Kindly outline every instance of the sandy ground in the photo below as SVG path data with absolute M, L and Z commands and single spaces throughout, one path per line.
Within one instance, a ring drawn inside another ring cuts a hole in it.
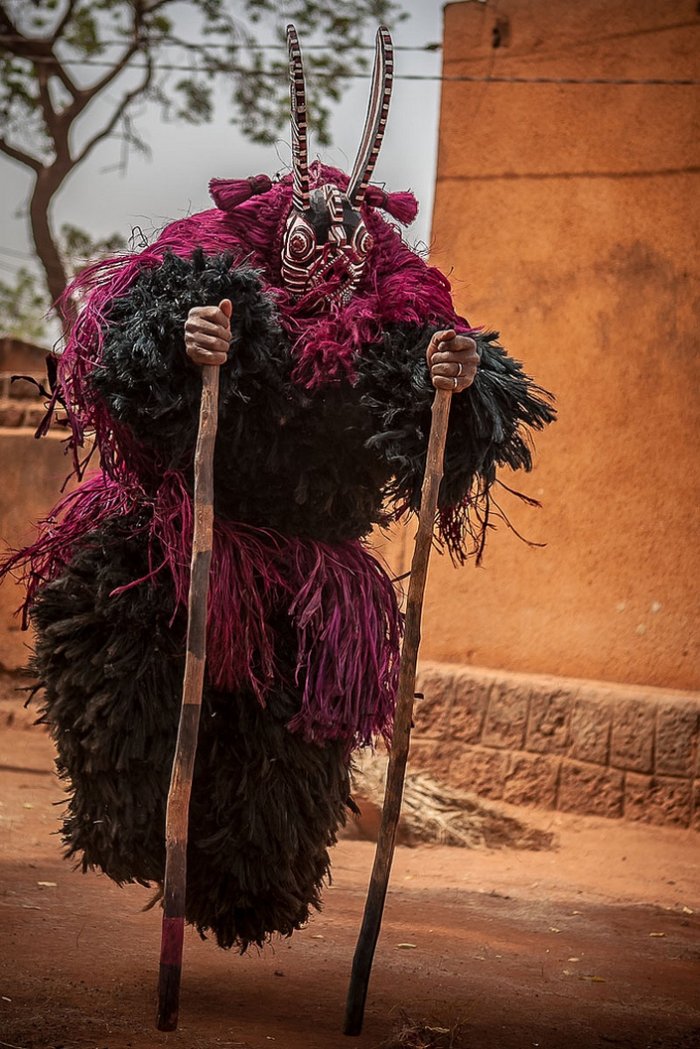
M 401 1011 L 445 1025 L 464 1022 L 463 1049 L 699 1049 L 700 1037 L 700 843 L 695 833 L 517 810 L 539 828 L 556 832 L 557 848 L 540 852 L 399 846 L 368 998 L 364 1034 L 352 1040 L 341 1035 L 347 981 L 373 855 L 372 843 L 344 839 L 335 850 L 334 885 L 326 892 L 324 909 L 305 930 L 269 949 L 243 958 L 223 952 L 188 930 L 179 1031 L 165 1035 L 153 1029 L 161 913 L 140 911 L 149 894 L 140 887 L 117 888 L 103 876 L 78 874 L 62 859 L 56 831 L 62 789 L 52 773 L 52 746 L 42 730 L 30 727 L 17 699 L 0 703 L 3 724 L 9 720 L 0 737 L 0 895 L 2 946 L 0 953 L 0 1045 L 34 1049 L 212 1049 L 216 1047 L 302 1049 L 377 1048 L 389 1037 Z

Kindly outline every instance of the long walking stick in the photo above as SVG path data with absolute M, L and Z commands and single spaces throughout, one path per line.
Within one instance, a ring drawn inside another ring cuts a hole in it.
M 185 918 L 187 849 L 189 808 L 199 724 L 206 653 L 206 617 L 213 535 L 213 459 L 218 417 L 219 366 L 205 364 L 202 368 L 202 390 L 194 469 L 194 527 L 188 609 L 187 648 L 179 726 L 167 804 L 166 825 L 166 858 L 158 998 L 157 1028 L 163 1032 L 177 1029 Z
M 420 640 L 422 607 L 440 483 L 442 478 L 444 451 L 452 392 L 448 389 L 436 389 L 433 405 L 425 474 L 422 487 L 419 520 L 411 569 L 393 736 L 387 775 L 385 796 L 376 852 L 361 929 L 354 956 L 346 1009 L 344 1034 L 359 1035 L 362 1029 L 365 1004 L 372 963 L 379 934 L 395 845 L 410 740 L 417 659 Z

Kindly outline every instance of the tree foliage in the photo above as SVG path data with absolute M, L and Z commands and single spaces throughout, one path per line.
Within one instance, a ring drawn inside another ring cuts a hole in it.
M 36 271 L 23 265 L 16 272 L 12 281 L 0 280 L 0 333 L 23 339 L 29 342 L 44 342 L 48 339 L 52 341 L 56 333 L 47 312 L 47 297 Z M 61 259 L 68 279 L 77 275 L 86 264 L 97 257 L 127 248 L 124 239 L 118 233 L 104 238 L 95 239 L 75 225 L 67 223 L 61 226 L 57 239 Z
M 35 273 L 23 265 L 16 272 L 13 281 L 0 280 L 0 334 L 12 336 L 30 342 L 42 342 L 47 338 L 48 324 L 45 316 L 46 308 L 46 295 L 41 289 Z
M 144 102 L 158 106 L 168 118 L 200 124 L 212 118 L 216 83 L 223 78 L 231 93 L 232 112 L 244 136 L 265 144 L 275 140 L 288 123 L 288 69 L 284 40 L 286 23 L 291 20 L 310 45 L 304 50 L 310 89 L 310 120 L 320 144 L 328 144 L 330 106 L 340 97 L 349 76 L 368 65 L 367 52 L 360 49 L 366 27 L 402 17 L 396 0 L 335 0 L 321 4 L 313 0 L 129 0 L 0 0 L 0 151 L 31 170 L 35 177 L 29 210 L 34 242 L 52 300 L 65 289 L 67 274 L 49 219 L 50 204 L 68 175 L 106 139 L 118 135 L 128 146 L 147 151 L 135 114 Z M 102 124 L 85 134 L 83 116 L 98 110 Z

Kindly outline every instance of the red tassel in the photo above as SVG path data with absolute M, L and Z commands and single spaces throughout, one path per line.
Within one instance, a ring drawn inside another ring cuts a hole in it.
M 262 174 L 250 178 L 237 180 L 213 179 L 209 182 L 209 192 L 217 207 L 221 210 L 230 211 L 251 198 L 253 196 L 267 192 L 272 188 L 272 180 L 266 175 Z
M 384 190 L 377 186 L 369 185 L 365 195 L 365 202 L 372 206 L 380 208 L 385 211 L 398 221 L 405 225 L 410 225 L 416 217 L 418 212 L 418 203 L 415 197 L 410 191 L 387 194 Z
M 418 202 L 414 195 L 409 191 L 388 194 L 386 208 L 387 212 L 404 225 L 410 225 L 415 219 L 418 213 Z

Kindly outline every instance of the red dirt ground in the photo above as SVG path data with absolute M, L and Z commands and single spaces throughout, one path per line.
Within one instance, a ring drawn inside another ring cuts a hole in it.
M 61 788 L 52 773 L 52 745 L 12 698 L 0 704 L 1 722 L 11 721 L 0 738 L 0 901 L 3 935 L 0 963 L 0 1045 L 33 1049 L 269 1049 L 376 1049 L 389 1037 L 400 1008 L 416 1018 L 432 1017 L 443 1025 L 464 1021 L 466 1049 L 697 1049 L 700 1045 L 700 858 L 697 833 L 517 810 L 536 826 L 556 832 L 559 847 L 545 853 L 399 846 L 370 988 L 363 1036 L 350 1040 L 340 1034 L 348 976 L 374 850 L 370 842 L 343 840 L 335 850 L 334 884 L 326 893 L 324 911 L 302 932 L 264 952 L 243 958 L 222 952 L 188 930 L 179 1031 L 167 1035 L 154 1030 L 154 992 L 160 940 L 160 911 L 140 912 L 149 892 L 139 887 L 118 888 L 102 876 L 77 874 L 62 859 L 56 829 Z

